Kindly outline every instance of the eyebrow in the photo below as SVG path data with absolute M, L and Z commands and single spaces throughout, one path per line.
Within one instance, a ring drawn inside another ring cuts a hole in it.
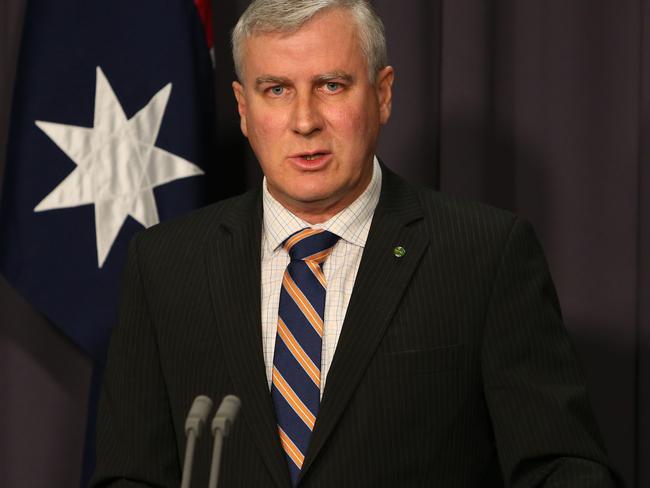
M 321 74 L 316 76 L 311 80 L 315 83 L 324 83 L 333 80 L 339 79 L 349 83 L 353 82 L 354 78 L 348 73 L 341 71 L 332 72 Z M 285 77 L 270 75 L 261 75 L 255 79 L 255 86 L 259 87 L 260 85 L 269 84 L 288 85 L 292 84 L 291 80 Z
M 290 84 L 290 80 L 288 78 L 275 76 L 271 75 L 263 75 L 255 79 L 255 85 L 259 87 L 261 85 L 270 83 L 274 84 L 278 84 L 285 85 Z
M 335 72 L 325 73 L 317 76 L 313 78 L 313 82 L 321 83 L 339 79 L 344 81 L 348 83 L 352 83 L 354 79 L 353 76 L 348 73 L 341 71 L 333 71 Z

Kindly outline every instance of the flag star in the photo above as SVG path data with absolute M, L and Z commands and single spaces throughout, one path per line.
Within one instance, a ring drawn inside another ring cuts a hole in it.
M 43 121 L 35 121 L 37 126 L 78 166 L 34 208 L 36 212 L 94 204 L 98 268 L 102 267 L 128 215 L 144 226 L 149 227 L 159 222 L 158 211 L 153 191 L 155 187 L 183 178 L 203 174 L 199 167 L 184 159 L 154 146 L 171 92 L 171 84 L 166 85 L 132 119 L 127 119 L 120 103 L 101 69 L 97 67 L 94 126 L 89 128 Z

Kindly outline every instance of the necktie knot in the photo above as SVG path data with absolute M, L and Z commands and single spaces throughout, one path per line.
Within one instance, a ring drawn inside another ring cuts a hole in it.
M 324 262 L 331 253 L 334 246 L 339 239 L 337 235 L 325 230 L 319 229 L 306 228 L 290 236 L 283 244 L 285 249 L 289 254 L 292 261 L 300 260 L 309 261 L 320 263 Z

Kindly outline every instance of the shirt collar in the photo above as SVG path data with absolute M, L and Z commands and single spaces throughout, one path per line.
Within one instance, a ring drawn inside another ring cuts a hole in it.
M 324 229 L 334 233 L 347 242 L 361 247 L 365 246 L 372 218 L 379 199 L 382 176 L 378 160 L 375 156 L 373 163 L 373 173 L 370 183 L 361 195 L 350 205 L 323 223 L 312 225 L 301 219 L 282 206 L 268 191 L 266 176 L 263 181 L 263 228 L 267 249 L 270 253 L 278 248 L 287 237 L 300 230 L 307 227 Z

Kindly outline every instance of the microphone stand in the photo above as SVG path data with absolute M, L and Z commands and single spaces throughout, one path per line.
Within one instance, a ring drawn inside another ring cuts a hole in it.
M 196 439 L 199 437 L 206 420 L 212 408 L 213 404 L 212 400 L 206 396 L 201 395 L 195 398 L 186 419 L 185 426 L 185 432 L 187 437 L 185 455 L 182 475 L 181 488 L 189 488 L 190 484 Z
M 216 413 L 211 426 L 212 433 L 214 437 L 213 454 L 212 458 L 209 482 L 209 488 L 216 488 L 218 480 L 220 467 L 222 449 L 224 437 L 228 436 L 230 430 L 239 410 L 241 403 L 240 399 L 233 395 L 227 395 L 223 400 Z

